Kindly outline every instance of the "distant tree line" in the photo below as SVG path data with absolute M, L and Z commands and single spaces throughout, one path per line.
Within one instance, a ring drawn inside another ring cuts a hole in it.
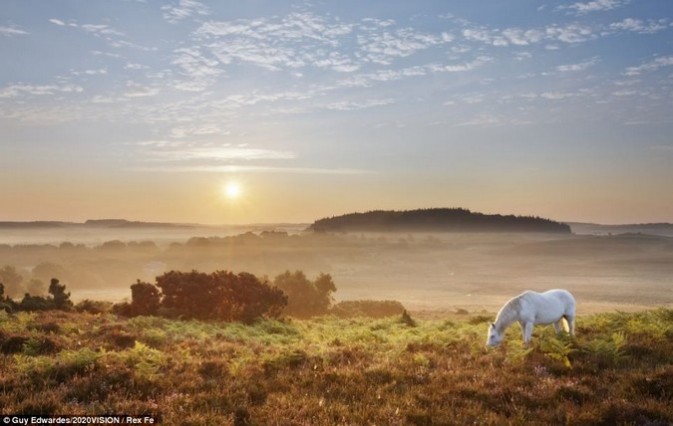
M 322 315 L 335 315 L 341 317 L 367 316 L 380 317 L 400 314 L 405 310 L 398 301 L 347 301 L 333 305 L 336 286 L 329 274 L 320 273 L 314 280 L 310 280 L 302 271 L 287 271 L 275 277 L 273 281 L 245 272 L 236 274 L 230 271 L 200 272 L 194 270 L 190 272 L 171 271 L 156 277 L 155 285 L 138 280 L 131 287 L 131 301 L 112 305 L 107 302 L 84 300 L 73 306 L 70 295 L 56 277 L 51 280 L 47 296 L 33 295 L 26 293 L 20 301 L 5 295 L 5 285 L 0 281 L 0 308 L 8 312 L 57 310 L 96 313 L 110 311 L 123 316 L 155 315 L 179 319 L 189 319 L 250 322 L 265 318 L 275 318 L 285 315 L 297 318 L 309 318 Z
M 0 309 L 9 312 L 22 311 L 62 310 L 67 311 L 73 309 L 73 304 L 70 298 L 70 293 L 65 291 L 65 285 L 61 284 L 57 278 L 51 280 L 48 290 L 49 296 L 38 296 L 25 293 L 24 297 L 18 302 L 9 296 L 5 296 L 5 285 L 0 281 Z
M 247 272 L 237 274 L 227 271 L 216 271 L 212 273 L 170 271 L 156 278 L 156 284 L 138 281 L 131 286 L 132 297 L 130 302 L 118 304 L 113 307 L 114 312 L 126 316 L 149 315 L 159 315 L 175 318 L 251 322 L 261 318 L 272 318 L 287 315 L 304 318 L 327 313 L 333 300 L 332 295 L 337 289 L 329 274 L 321 274 L 311 282 L 302 271 L 292 272 L 288 271 L 277 276 L 273 282 L 259 278 Z
M 405 308 L 397 301 L 355 301 L 343 302 L 333 305 L 333 295 L 337 289 L 330 275 L 322 273 L 312 281 L 301 271 L 279 273 L 272 282 L 245 272 L 237 274 L 227 271 L 216 271 L 212 273 L 170 271 L 156 278 L 156 284 L 138 281 L 131 286 L 132 301 L 113 305 L 113 312 L 124 316 L 157 315 L 173 318 L 251 322 L 264 318 L 276 318 L 285 314 L 299 319 L 323 315 L 336 315 L 342 317 L 367 316 L 381 317 L 401 314 Z
M 566 224 L 538 217 L 506 215 L 487 215 L 460 208 L 435 208 L 404 211 L 386 211 L 380 210 L 363 213 L 354 213 L 317 220 L 309 228 L 316 232 L 375 231 L 379 232 L 400 231 L 414 231 L 487 232 L 534 232 L 557 233 L 571 233 L 570 227 Z

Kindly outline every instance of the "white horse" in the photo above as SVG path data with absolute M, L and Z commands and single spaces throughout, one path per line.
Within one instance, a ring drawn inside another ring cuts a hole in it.
M 564 317 L 567 323 L 566 331 L 574 337 L 575 299 L 569 291 L 557 289 L 541 293 L 527 291 L 509 300 L 498 312 L 495 322 L 488 327 L 487 346 L 497 346 L 503 340 L 505 329 L 515 322 L 519 322 L 522 328 L 524 345 L 528 345 L 531 339 L 534 324 L 553 324 L 558 334 L 561 330 Z

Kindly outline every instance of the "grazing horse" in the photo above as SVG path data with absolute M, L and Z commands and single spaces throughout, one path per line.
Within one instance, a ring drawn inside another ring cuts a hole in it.
M 557 334 L 561 330 L 564 317 L 567 323 L 566 331 L 574 337 L 575 300 L 570 292 L 560 289 L 556 289 L 541 293 L 526 291 L 505 303 L 498 313 L 495 321 L 488 328 L 487 346 L 497 346 L 503 340 L 505 329 L 515 322 L 519 322 L 522 328 L 524 345 L 530 344 L 534 324 L 553 324 Z

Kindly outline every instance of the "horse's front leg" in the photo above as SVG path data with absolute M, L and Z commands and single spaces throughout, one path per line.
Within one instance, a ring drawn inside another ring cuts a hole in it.
M 521 322 L 520 324 L 522 328 L 523 339 L 524 345 L 528 346 L 530 342 L 532 337 L 533 327 L 533 323 L 531 322 Z

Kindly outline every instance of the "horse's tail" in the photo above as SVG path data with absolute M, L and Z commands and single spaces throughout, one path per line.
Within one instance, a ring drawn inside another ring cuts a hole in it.
M 570 327 L 568 319 L 566 315 L 563 315 L 560 322 L 562 324 L 563 328 L 566 333 L 570 333 Z

